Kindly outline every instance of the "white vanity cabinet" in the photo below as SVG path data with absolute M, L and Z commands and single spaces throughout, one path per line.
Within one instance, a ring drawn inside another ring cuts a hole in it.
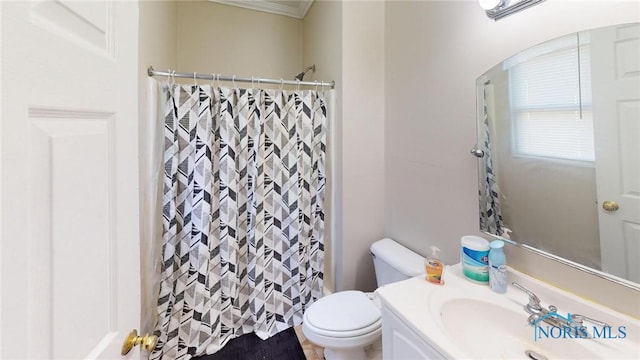
M 388 305 L 383 305 L 382 314 L 383 333 L 382 337 L 383 341 L 383 360 L 406 360 L 447 359 L 443 356 L 422 338 L 393 312 Z

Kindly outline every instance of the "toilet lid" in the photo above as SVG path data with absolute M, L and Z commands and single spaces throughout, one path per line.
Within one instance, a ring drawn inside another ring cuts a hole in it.
M 366 294 L 360 291 L 342 291 L 324 297 L 315 302 L 305 313 L 305 317 L 309 324 L 315 328 L 332 332 L 350 332 L 368 327 L 381 320 L 381 312 L 367 296 Z

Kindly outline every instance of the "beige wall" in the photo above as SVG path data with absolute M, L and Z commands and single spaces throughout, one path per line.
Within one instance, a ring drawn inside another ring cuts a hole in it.
M 332 177 L 332 203 L 330 207 L 332 239 L 327 253 L 334 256 L 328 264 L 326 285 L 331 290 L 342 290 L 351 289 L 372 290 L 376 288 L 375 275 L 369 249 L 371 243 L 383 237 L 384 231 L 384 3 L 379 1 L 371 2 L 339 1 L 315 1 L 304 20 L 304 64 L 316 63 L 317 73 L 309 79 L 336 80 L 336 116 L 332 124 L 332 136 L 329 140 L 330 160 L 335 171 Z M 331 285 L 332 278 L 336 282 Z
M 335 1 L 316 0 L 308 11 L 303 22 L 303 65 L 316 64 L 316 73 L 307 73 L 304 80 L 336 81 L 336 93 L 342 93 L 342 3 Z M 342 182 L 339 177 L 340 172 L 335 170 L 341 169 L 342 159 L 342 133 L 341 129 L 342 99 L 335 98 L 334 109 L 329 112 L 335 116 L 329 118 L 329 135 L 327 139 L 327 184 L 325 196 L 326 211 L 325 216 L 325 259 L 324 286 L 330 291 L 335 291 L 334 279 L 336 272 L 336 264 L 333 253 L 341 248 L 341 239 L 342 229 L 341 222 L 335 220 L 342 217 L 341 186 Z M 336 234 L 340 235 L 340 242 L 337 247 L 334 245 Z
M 342 283 L 338 282 L 337 289 L 349 289 L 372 290 L 376 288 L 375 274 L 369 250 L 370 244 L 384 236 L 385 182 L 385 75 L 384 1 L 343 1 L 342 36 L 342 118 L 341 122 L 342 138 L 342 247 L 341 258 L 337 259 L 338 266 L 342 266 Z
M 243 77 L 281 78 L 291 79 L 304 68 L 302 61 L 302 20 L 280 15 L 261 12 L 205 1 L 179 1 L 177 8 L 177 66 L 180 71 L 190 72 L 213 73 Z
M 476 168 L 476 159 L 468 154 L 476 142 L 475 109 L 475 79 L 498 62 L 517 52 L 548 39 L 584 29 L 640 20 L 640 6 L 638 2 L 578 1 L 549 0 L 526 10 L 498 21 L 488 19 L 475 1 L 446 2 L 440 1 L 386 1 L 385 39 L 386 179 L 386 234 L 426 255 L 430 245 L 438 245 L 443 251 L 443 260 L 450 265 L 459 261 L 459 239 L 464 234 L 478 234 Z M 507 251 L 510 264 L 546 281 L 639 317 L 639 292 L 594 277 L 546 259 L 519 248 L 509 247 Z
M 141 316 L 141 333 L 152 333 L 153 319 L 155 313 L 157 292 L 154 287 L 158 282 L 158 273 L 154 268 L 151 253 L 158 253 L 160 246 L 152 246 L 148 222 L 150 210 L 146 208 L 146 197 L 145 190 L 151 180 L 148 175 L 147 165 L 150 154 L 148 141 L 146 136 L 148 131 L 147 115 L 147 67 L 151 65 L 158 69 L 176 69 L 176 9 L 175 2 L 169 1 L 140 1 L 139 6 L 139 117 L 140 190 L 140 225 L 141 233 L 140 250 L 142 303 Z

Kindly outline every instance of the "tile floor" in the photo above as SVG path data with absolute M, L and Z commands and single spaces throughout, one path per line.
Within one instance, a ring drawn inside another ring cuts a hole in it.
M 318 346 L 310 342 L 305 338 L 300 325 L 294 328 L 299 341 L 305 354 L 307 360 L 324 360 L 323 352 L 324 348 Z M 365 352 L 368 360 L 382 360 L 382 339 L 380 338 L 374 343 L 370 345 L 365 348 Z

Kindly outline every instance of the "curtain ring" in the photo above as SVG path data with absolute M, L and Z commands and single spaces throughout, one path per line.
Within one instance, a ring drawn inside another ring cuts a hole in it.
M 220 74 L 217 74 L 216 76 L 216 80 L 218 85 L 216 86 L 220 87 L 221 86 L 220 83 Z
M 317 94 L 318 91 L 318 86 L 319 84 L 317 80 L 315 80 L 315 90 Z
M 197 76 L 196 72 L 193 73 L 194 86 L 195 86 L 199 85 L 197 83 L 196 75 Z
M 252 89 L 255 89 L 254 78 L 255 77 L 251 76 L 251 83 Z
M 212 81 L 211 86 L 213 91 L 213 88 L 215 88 L 215 75 L 214 73 L 210 74 L 212 75 Z
M 170 70 L 170 82 L 171 86 L 174 86 L 175 84 L 175 70 Z
M 283 91 L 284 85 L 284 81 L 281 77 L 280 91 Z
M 300 89 L 300 80 L 298 79 L 296 79 L 296 83 L 297 83 L 296 87 L 296 91 L 299 91 Z
M 233 87 L 237 89 L 237 87 L 235 81 L 236 75 L 233 75 L 232 77 L 232 81 Z

